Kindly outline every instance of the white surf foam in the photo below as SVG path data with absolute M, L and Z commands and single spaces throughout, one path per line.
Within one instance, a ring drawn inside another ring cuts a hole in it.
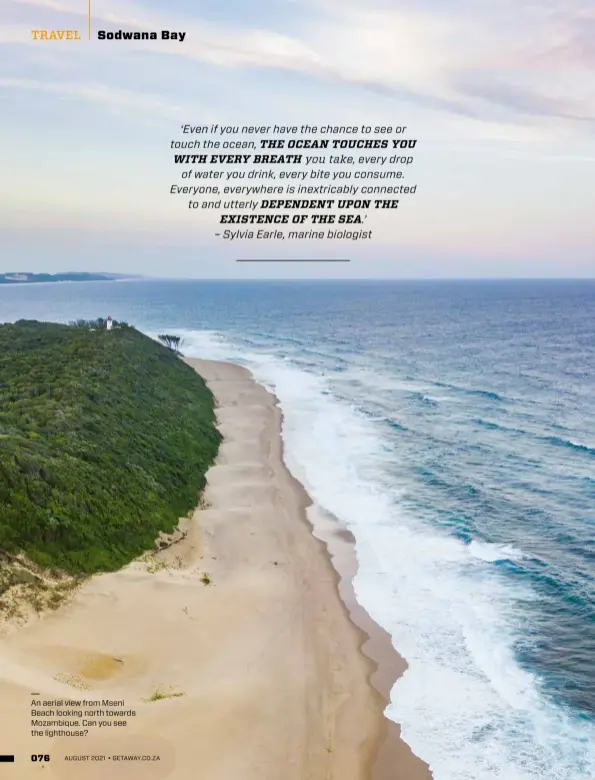
M 472 540 L 468 546 L 469 553 L 474 557 L 487 562 L 495 562 L 507 560 L 514 561 L 518 561 L 524 558 L 523 552 L 512 545 L 498 544 L 490 543 L 476 540 Z
M 324 375 L 304 372 L 287 361 L 260 352 L 239 350 L 214 333 L 183 332 L 186 352 L 204 358 L 236 361 L 251 367 L 256 378 L 276 393 L 284 412 L 284 437 L 287 465 L 319 504 L 337 516 L 355 535 L 359 569 L 354 584 L 357 598 L 372 617 L 390 632 L 395 646 L 407 660 L 410 668 L 395 686 L 387 715 L 402 725 L 403 738 L 431 767 L 436 780 L 580 780 L 595 775 L 595 731 L 590 723 L 576 721 L 540 695 L 535 678 L 517 665 L 513 642 L 523 634 L 523 603 L 533 598 L 533 593 L 504 580 L 492 562 L 522 555 L 515 547 L 472 542 L 469 546 L 420 522 L 400 509 L 398 487 L 384 477 L 387 452 L 378 423 L 333 396 L 332 389 Z

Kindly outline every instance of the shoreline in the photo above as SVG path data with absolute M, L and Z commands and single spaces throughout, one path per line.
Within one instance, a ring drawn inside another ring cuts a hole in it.
M 119 571 L 96 575 L 82 585 L 70 602 L 0 638 L 0 716 L 7 725 L 1 739 L 18 758 L 10 773 L 14 780 L 29 780 L 42 765 L 29 764 L 31 754 L 51 754 L 53 775 L 64 780 L 158 780 L 162 778 L 222 780 L 426 780 L 431 777 L 427 768 L 398 737 L 398 728 L 383 715 L 394 679 L 404 668 L 388 637 L 357 604 L 351 581 L 355 555 L 348 536 L 316 509 L 302 485 L 290 473 L 283 462 L 282 414 L 276 398 L 254 379 L 248 370 L 235 364 L 186 359 L 205 380 L 216 398 L 217 426 L 223 436 L 219 454 L 207 474 L 207 486 L 195 513 L 180 522 L 181 533 L 171 546 L 134 561 Z M 115 699 L 135 714 L 117 728 L 90 728 L 84 736 L 31 736 L 31 692 L 45 699 Z M 65 757 L 76 752 L 108 755 L 130 752 L 161 755 L 160 763 L 66 764 Z
M 369 775 L 370 780 L 432 780 L 432 774 L 427 764 L 413 753 L 409 745 L 402 739 L 400 725 L 384 715 L 386 707 L 390 704 L 392 687 L 407 669 L 407 662 L 394 648 L 390 635 L 374 620 L 357 600 L 352 580 L 357 572 L 357 561 L 355 551 L 355 537 L 335 517 L 312 504 L 308 518 L 313 535 L 324 543 L 330 562 L 336 573 L 337 592 L 345 607 L 347 616 L 361 636 L 359 650 L 370 662 L 369 684 L 377 694 L 379 705 L 383 714 L 379 729 L 378 740 Z
M 357 571 L 356 540 L 352 533 L 333 515 L 315 504 L 301 483 L 292 476 L 308 497 L 309 505 L 306 509 L 304 518 L 313 536 L 322 542 L 330 564 L 336 575 L 335 588 L 345 608 L 347 617 L 360 634 L 361 640 L 359 650 L 371 663 L 368 679 L 370 686 L 377 692 L 382 714 L 377 742 L 369 769 L 369 780 L 432 780 L 432 774 L 427 764 L 413 753 L 409 745 L 402 739 L 400 725 L 387 718 L 384 713 L 391 700 L 392 687 L 408 668 L 407 662 L 394 647 L 387 631 L 374 620 L 357 600 L 353 583 Z M 285 466 L 282 432 L 283 417 L 278 400 L 275 395 L 267 391 L 273 396 L 279 416 L 278 435 L 281 440 L 281 457 Z
M 204 377 L 204 373 L 200 369 L 206 364 L 228 365 L 246 372 L 251 381 L 272 398 L 275 421 L 274 439 L 278 439 L 279 457 L 289 479 L 302 495 L 302 520 L 308 531 L 319 544 L 333 574 L 336 593 L 344 610 L 344 614 L 359 637 L 358 650 L 368 663 L 367 681 L 375 696 L 380 715 L 375 743 L 366 766 L 364 777 L 368 780 L 432 780 L 432 775 L 427 764 L 412 752 L 411 748 L 401 737 L 400 725 L 385 717 L 384 712 L 391 700 L 391 691 L 395 682 L 407 670 L 407 663 L 393 647 L 391 637 L 380 625 L 375 622 L 356 598 L 353 582 L 357 569 L 354 535 L 341 524 L 339 520 L 314 503 L 304 486 L 291 473 L 285 463 L 282 431 L 283 417 L 278 398 L 254 379 L 251 371 L 237 364 L 193 358 L 185 358 L 186 362 L 193 367 Z

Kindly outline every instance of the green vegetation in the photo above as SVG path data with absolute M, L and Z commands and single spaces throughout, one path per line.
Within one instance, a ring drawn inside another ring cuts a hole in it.
M 175 335 L 165 334 L 158 335 L 158 340 L 165 346 L 177 353 L 179 353 L 179 349 L 181 345 L 182 341 L 180 337 Z
M 27 558 L 40 566 L 77 575 L 117 569 L 153 546 L 160 531 L 171 534 L 180 519 L 196 506 L 205 484 L 205 474 L 218 450 L 220 435 L 215 427 L 214 398 L 202 379 L 172 351 L 121 322 L 108 332 L 96 321 L 67 325 L 22 321 L 0 326 L 0 548 L 13 555 L 24 552 Z
M 103 318 L 99 318 L 92 320 L 79 319 L 70 322 L 69 326 L 74 327 L 92 329 L 101 329 L 106 328 L 107 320 Z M 114 320 L 112 323 L 113 328 L 121 327 L 125 328 L 130 327 L 126 322 L 119 322 Z
M 160 689 L 156 689 L 151 696 L 142 700 L 148 702 L 152 702 L 170 698 L 177 698 L 185 696 L 183 692 L 165 692 Z

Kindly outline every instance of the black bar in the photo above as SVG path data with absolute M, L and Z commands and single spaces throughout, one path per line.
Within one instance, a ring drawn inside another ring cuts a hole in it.
M 0 755 L 0 763 L 14 763 L 15 759 L 15 755 Z
M 247 257 L 236 260 L 236 263 L 350 263 L 351 261 L 336 257 L 286 257 L 282 259 L 281 258 L 267 257 Z

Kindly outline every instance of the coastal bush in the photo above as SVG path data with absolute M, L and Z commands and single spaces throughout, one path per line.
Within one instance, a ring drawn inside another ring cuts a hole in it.
M 158 334 L 158 340 L 165 346 L 171 350 L 179 354 L 179 348 L 181 345 L 182 341 L 180 336 L 167 334 Z
M 78 319 L 72 321 L 68 324 L 72 327 L 94 329 L 106 328 L 106 320 L 103 318 L 97 318 L 93 320 Z M 112 321 L 112 328 L 127 328 L 132 327 L 127 322 Z
M 200 376 L 170 350 L 128 326 L 110 330 L 28 321 L 0 325 L 0 547 L 13 554 L 22 551 L 37 564 L 75 574 L 114 570 L 152 547 L 160 531 L 171 533 L 180 518 L 198 503 L 207 471 L 218 450 L 220 435 L 215 427 L 214 398 Z

